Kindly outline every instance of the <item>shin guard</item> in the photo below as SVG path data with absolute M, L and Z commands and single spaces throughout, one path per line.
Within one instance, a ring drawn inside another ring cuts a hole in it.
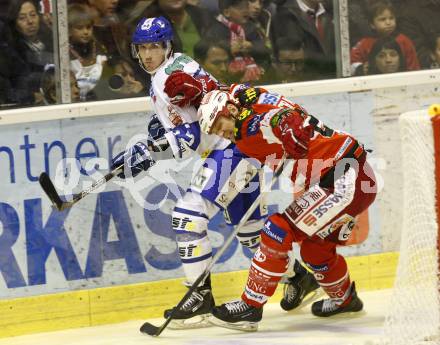
M 311 245 L 307 241 L 302 245 L 301 254 L 303 259 L 307 265 L 314 273 L 315 278 L 319 284 L 330 298 L 340 300 L 339 303 L 343 303 L 349 295 L 350 285 L 350 279 L 347 265 L 343 256 L 336 254 L 335 250 L 326 251 L 325 246 Z M 318 250 L 321 246 L 322 251 Z
M 245 290 L 242 295 L 242 299 L 248 304 L 256 307 L 260 307 L 266 303 L 269 297 L 273 295 L 280 280 L 287 269 L 289 259 L 288 252 L 291 248 L 293 239 L 291 233 L 289 225 L 280 214 L 273 214 L 266 222 L 262 231 L 260 247 L 253 257 Z

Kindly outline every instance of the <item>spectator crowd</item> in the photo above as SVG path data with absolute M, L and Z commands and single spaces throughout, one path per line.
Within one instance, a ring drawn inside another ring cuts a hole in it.
M 170 20 L 176 33 L 174 49 L 195 58 L 207 70 L 223 83 L 241 82 L 255 84 L 268 84 L 336 78 L 335 20 L 332 0 L 91 0 L 68 0 L 68 28 L 72 102 L 143 96 L 149 87 L 149 80 L 131 56 L 130 39 L 136 24 L 143 17 L 164 16 Z M 352 75 L 365 75 L 434 68 L 440 68 L 440 0 L 349 0 L 349 14 Z M 53 11 L 50 0 L 0 0 L 0 108 L 53 104 L 57 102 L 54 61 L 54 48 L 52 31 Z

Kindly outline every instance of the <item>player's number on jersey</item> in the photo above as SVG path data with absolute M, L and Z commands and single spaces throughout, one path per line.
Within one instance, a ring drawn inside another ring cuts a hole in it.
M 264 104 L 276 105 L 280 98 L 278 95 L 276 95 L 269 93 L 263 93 L 264 97 L 262 101 L 263 105 Z

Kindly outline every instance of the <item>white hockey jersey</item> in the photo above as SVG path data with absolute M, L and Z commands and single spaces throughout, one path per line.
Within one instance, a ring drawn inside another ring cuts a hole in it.
M 189 56 L 179 53 L 175 53 L 152 77 L 150 91 L 150 96 L 156 113 L 167 132 L 166 137 L 171 146 L 173 153 L 176 158 L 186 158 L 196 152 L 200 155 L 209 150 L 226 148 L 231 142 L 214 135 L 208 135 L 204 133 L 196 134 L 201 136 L 199 145 L 195 150 L 187 149 L 182 152 L 182 144 L 178 144 L 176 137 L 171 130 L 180 125 L 186 123 L 198 122 L 197 110 L 194 106 L 190 106 L 182 108 L 172 104 L 168 96 L 164 91 L 164 86 L 167 79 L 172 72 L 177 70 L 181 70 L 195 77 L 200 76 L 208 75 L 198 63 Z

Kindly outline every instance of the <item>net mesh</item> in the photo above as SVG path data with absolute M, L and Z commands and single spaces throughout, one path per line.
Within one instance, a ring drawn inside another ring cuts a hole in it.
M 439 273 L 437 241 L 438 235 L 438 228 L 436 212 L 436 193 L 435 164 L 433 132 L 431 120 L 426 111 L 420 111 L 402 114 L 399 120 L 402 149 L 403 189 L 403 226 L 402 230 L 399 260 L 393 292 L 385 323 L 386 343 L 395 345 L 440 344 L 439 332 L 440 318 Z

